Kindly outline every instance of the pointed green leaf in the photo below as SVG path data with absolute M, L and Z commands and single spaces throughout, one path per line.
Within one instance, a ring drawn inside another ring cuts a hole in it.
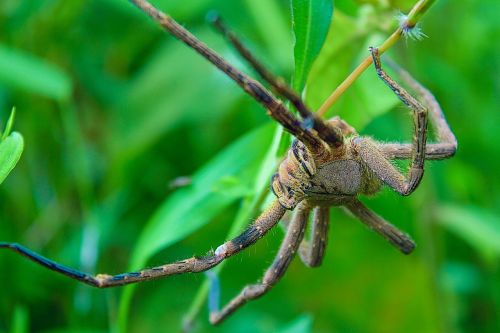
M 292 0 L 292 23 L 295 40 L 294 49 L 295 69 L 293 78 L 292 87 L 298 91 L 302 91 L 305 85 L 308 75 L 313 63 L 320 51 L 326 38 L 330 25 L 333 12 L 333 0 Z
M 24 147 L 24 143 L 23 138 L 18 132 L 12 132 L 6 139 L 0 142 L 0 185 L 15 166 L 19 160 Z
M 0 131 L 1 136 L 0 141 L 1 141 L 5 140 L 10 133 L 12 129 L 15 117 L 15 111 L 16 111 L 15 107 L 13 107 L 10 115 L 5 127 L 3 134 L 2 135 Z
M 14 310 L 13 315 L 12 321 L 12 325 L 10 329 L 10 333 L 24 333 L 29 332 L 29 312 L 26 306 L 22 305 L 17 305 Z

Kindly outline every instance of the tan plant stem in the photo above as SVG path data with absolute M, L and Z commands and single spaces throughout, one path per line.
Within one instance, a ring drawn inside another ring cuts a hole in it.
M 419 0 L 414 6 L 403 22 L 401 22 L 399 26 L 378 48 L 380 54 L 382 54 L 389 49 L 400 39 L 404 32 L 413 29 L 425 13 L 436 0 Z M 317 111 L 317 113 L 320 117 L 325 115 L 325 114 L 337 101 L 365 70 L 372 64 L 372 60 L 371 56 L 367 56 L 349 75 L 331 94 L 320 107 Z

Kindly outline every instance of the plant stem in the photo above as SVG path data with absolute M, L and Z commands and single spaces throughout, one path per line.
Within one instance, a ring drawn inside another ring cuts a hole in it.
M 424 14 L 436 0 L 419 0 L 414 6 L 404 21 L 402 21 L 398 28 L 378 47 L 380 55 L 389 49 L 400 39 L 404 32 L 413 29 Z M 337 101 L 364 71 L 371 65 L 372 61 L 371 56 L 367 56 L 351 73 L 331 94 L 320 107 L 317 111 L 319 116 L 324 116 L 330 107 L 334 105 Z

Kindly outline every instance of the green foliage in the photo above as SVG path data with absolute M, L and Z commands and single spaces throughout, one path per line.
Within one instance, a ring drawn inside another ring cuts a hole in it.
M 29 314 L 27 309 L 23 306 L 16 306 L 13 317 L 12 322 L 12 326 L 10 330 L 10 333 L 25 333 L 29 332 Z
M 60 70 L 55 66 L 32 55 L 0 44 L 0 81 L 14 89 L 24 90 L 29 93 L 41 94 L 46 97 L 61 100 L 68 99 L 71 92 L 71 80 Z
M 295 69 L 292 81 L 292 86 L 295 90 L 302 91 L 306 82 L 309 72 L 315 59 L 318 55 L 322 47 L 329 29 L 333 12 L 333 0 L 291 0 L 292 10 L 292 24 L 294 35 L 294 51 Z
M 291 323 L 276 332 L 280 333 L 307 333 L 312 332 L 312 325 L 313 321 L 311 317 L 306 315 L 304 315 L 296 319 Z
M 20 1 L 0 1 L 0 119 L 8 119 L 11 104 L 23 112 L 16 120 L 15 133 L 10 120 L 0 136 L 0 240 L 20 242 L 54 259 L 86 271 L 116 273 L 204 254 L 239 232 L 258 215 L 269 199 L 269 179 L 289 142 L 254 101 L 200 57 L 160 29 L 125 0 L 64 1 L 60 0 Z M 178 276 L 125 289 L 95 290 L 40 268 L 12 253 L 0 251 L 0 332 L 177 332 L 187 313 L 195 332 L 497 332 L 500 308 L 499 221 L 500 194 L 498 128 L 498 41 L 497 1 L 440 1 L 423 17 L 421 26 L 428 38 L 418 42 L 403 39 L 387 54 L 434 92 L 459 140 L 458 155 L 448 161 L 428 162 L 423 182 L 415 194 L 405 199 L 387 190 L 373 198 L 361 198 L 367 205 L 414 237 L 419 247 L 411 256 L 403 256 L 342 211 L 333 209 L 330 243 L 323 267 L 311 270 L 295 259 L 289 271 L 269 295 L 247 305 L 220 327 L 211 327 L 206 320 L 206 284 L 203 274 Z M 306 86 L 306 102 L 314 110 L 368 53 L 366 48 L 386 38 L 396 26 L 395 14 L 408 11 L 415 1 L 335 0 L 335 12 L 330 1 L 266 0 L 194 0 L 187 2 L 160 0 L 154 2 L 238 67 L 255 76 L 204 20 L 206 12 L 214 8 L 265 64 L 300 90 Z M 361 133 L 381 140 L 404 141 L 411 140 L 411 121 L 406 110 L 371 69 L 367 70 L 328 113 L 341 115 Z M 222 283 L 222 303 L 230 299 L 246 284 L 256 282 L 273 258 L 283 234 L 275 230 L 259 243 L 215 269 Z M 172 190 L 167 185 L 181 175 L 192 180 L 188 186 Z M 23 152 L 23 136 L 29 144 Z M 24 160 L 16 165 L 22 151 Z
M 470 206 L 461 206 L 448 204 L 439 207 L 436 211 L 438 221 L 449 230 L 466 241 L 484 255 L 486 259 L 494 260 L 500 256 L 500 224 L 500 219 L 498 215 L 493 214 L 478 207 Z
M 159 251 L 181 240 L 211 221 L 236 200 L 246 196 L 255 196 L 254 188 L 251 184 L 253 181 L 251 176 L 257 172 L 272 136 L 272 126 L 265 126 L 251 132 L 239 139 L 221 152 L 210 162 L 193 174 L 190 185 L 177 191 L 167 198 L 159 207 L 148 222 L 139 238 L 131 259 L 130 270 L 136 270 L 144 267 L 152 256 Z M 128 311 L 134 287 L 130 286 L 122 298 L 122 303 L 120 309 L 120 327 L 125 328 Z
M 17 132 L 11 132 L 13 126 L 15 115 L 15 108 L 13 108 L 10 116 L 7 122 L 3 134 L 0 130 L 0 185 L 8 175 L 13 169 L 19 160 L 21 156 L 22 152 L 24 148 L 24 141 L 22 136 Z

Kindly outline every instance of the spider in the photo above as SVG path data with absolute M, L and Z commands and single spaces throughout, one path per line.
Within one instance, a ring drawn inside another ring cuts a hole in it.
M 342 207 L 405 254 L 410 254 L 416 245 L 411 238 L 368 208 L 356 198 L 360 195 L 374 195 L 385 185 L 404 196 L 411 194 L 418 186 L 423 177 L 425 160 L 440 160 L 453 156 L 457 147 L 457 142 L 434 96 L 405 71 L 393 65 L 399 76 L 423 100 L 423 104 L 413 97 L 383 70 L 377 48 L 370 48 L 376 73 L 412 112 L 414 124 L 414 134 L 412 143 L 382 143 L 368 137 L 359 136 L 355 129 L 338 117 L 325 121 L 310 111 L 298 94 L 264 68 L 234 34 L 228 30 L 219 18 L 212 20 L 215 26 L 277 94 L 289 101 L 297 110 L 302 120 L 298 119 L 286 106 L 261 84 L 240 71 L 199 40 L 168 15 L 158 10 L 145 0 L 130 0 L 139 8 L 170 33 L 193 49 L 223 72 L 266 109 L 269 115 L 296 138 L 271 181 L 271 187 L 276 199 L 251 225 L 238 236 L 217 247 L 214 252 L 203 257 L 194 257 L 156 267 L 115 275 L 99 274 L 94 276 L 65 266 L 48 259 L 16 243 L 0 242 L 0 248 L 10 249 L 47 268 L 97 288 L 115 287 L 177 274 L 206 271 L 255 243 L 280 221 L 287 211 L 292 211 L 292 218 L 284 224 L 286 231 L 284 239 L 272 264 L 265 272 L 261 281 L 247 286 L 222 309 L 218 307 L 218 284 L 212 274 L 209 300 L 210 322 L 217 325 L 248 301 L 264 295 L 282 278 L 297 250 L 301 259 L 307 266 L 314 267 L 319 266 L 324 258 L 329 220 L 329 208 L 333 206 Z M 411 159 L 409 174 L 402 174 L 390 161 L 397 159 Z M 427 144 L 427 128 L 428 116 L 436 129 L 437 142 Z M 312 231 L 309 240 L 304 239 L 307 222 L 312 212 Z

